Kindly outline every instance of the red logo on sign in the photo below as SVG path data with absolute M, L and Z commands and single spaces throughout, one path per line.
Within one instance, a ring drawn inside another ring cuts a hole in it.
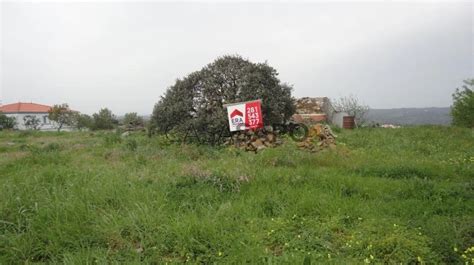
M 243 115 L 244 114 L 237 109 L 235 109 L 231 114 L 231 116 L 230 114 L 231 118 L 234 118 L 236 116 L 240 116 L 242 117 Z

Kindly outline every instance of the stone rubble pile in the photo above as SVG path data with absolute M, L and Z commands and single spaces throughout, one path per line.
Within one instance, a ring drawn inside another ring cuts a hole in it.
M 310 127 L 308 131 L 308 135 L 305 140 L 297 144 L 301 149 L 305 149 L 314 152 L 327 148 L 334 148 L 336 144 L 336 136 L 328 125 L 317 124 Z
M 275 132 L 271 126 L 267 126 L 262 129 L 254 130 L 242 131 L 234 133 L 227 143 L 232 144 L 236 147 L 248 151 L 257 152 L 264 149 L 268 147 L 274 147 L 281 144 L 281 140 L 277 136 L 277 132 Z
M 273 130 L 272 126 L 266 126 L 265 128 L 256 130 L 241 131 L 233 134 L 225 144 L 232 145 L 246 151 L 251 151 L 256 153 L 259 151 L 269 147 L 274 147 L 283 143 L 278 136 L 278 132 Z M 314 152 L 328 148 L 334 148 L 336 144 L 336 136 L 328 125 L 317 124 L 310 127 L 306 136 L 303 141 L 296 143 L 299 148 Z

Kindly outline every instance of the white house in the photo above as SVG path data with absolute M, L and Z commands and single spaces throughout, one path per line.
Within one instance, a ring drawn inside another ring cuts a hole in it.
M 0 106 L 0 111 L 7 116 L 16 118 L 16 129 L 23 130 L 29 129 L 25 125 L 25 121 L 28 117 L 26 116 L 33 116 L 40 120 L 38 127 L 39 130 L 48 131 L 56 130 L 58 125 L 54 122 L 49 120 L 48 116 L 48 112 L 51 108 L 51 106 L 33 103 L 23 103 L 19 102 Z

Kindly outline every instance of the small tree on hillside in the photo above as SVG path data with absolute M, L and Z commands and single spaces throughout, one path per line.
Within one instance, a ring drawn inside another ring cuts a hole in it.
M 369 106 L 362 103 L 359 100 L 356 96 L 352 95 L 346 97 L 342 97 L 333 101 L 332 105 L 336 111 L 345 112 L 349 114 L 350 115 L 355 117 L 356 125 L 359 126 L 364 124 L 367 120 L 366 121 L 366 116 L 369 110 Z
M 133 128 L 142 127 L 144 126 L 144 122 L 143 118 L 138 115 L 137 113 L 133 112 L 131 113 L 126 113 L 122 121 L 123 125 L 124 125 L 129 128 Z
M 451 109 L 451 115 L 453 119 L 452 121 L 453 125 L 461 126 L 465 127 L 474 128 L 474 79 L 470 79 L 464 80 L 464 84 L 461 88 L 457 88 L 454 94 L 452 95 L 453 99 L 453 105 Z
M 25 127 L 28 129 L 34 130 L 38 130 L 39 128 L 40 123 L 40 119 L 38 118 L 34 115 L 25 115 L 23 119 Z
M 0 130 L 3 129 L 12 129 L 15 127 L 16 123 L 16 119 L 13 117 L 9 117 L 4 114 L 0 112 Z
M 53 106 L 49 111 L 49 113 L 48 118 L 52 121 L 56 122 L 58 132 L 62 129 L 64 125 L 71 126 L 74 124 L 74 113 L 73 111 L 69 109 L 69 107 L 67 103 L 62 103 L 64 104 L 58 104 Z
M 106 108 L 102 108 L 98 113 L 94 113 L 93 116 L 93 124 L 92 128 L 95 130 L 104 130 L 113 129 L 118 123 L 118 121 L 112 111 Z

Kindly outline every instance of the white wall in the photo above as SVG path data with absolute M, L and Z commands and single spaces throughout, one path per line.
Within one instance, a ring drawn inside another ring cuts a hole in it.
M 52 121 L 50 121 L 48 117 L 48 113 L 44 113 L 5 113 L 6 116 L 10 117 L 14 117 L 16 120 L 16 127 L 14 128 L 21 130 L 25 130 L 29 129 L 25 127 L 24 122 L 24 117 L 29 115 L 34 116 L 36 116 L 40 121 L 38 128 L 43 131 L 50 131 L 57 130 L 58 126 L 56 122 Z M 68 127 L 63 129 L 68 130 Z
M 331 123 L 334 125 L 341 128 L 343 127 L 343 117 L 345 116 L 349 116 L 348 113 L 344 112 L 335 112 L 332 114 Z

